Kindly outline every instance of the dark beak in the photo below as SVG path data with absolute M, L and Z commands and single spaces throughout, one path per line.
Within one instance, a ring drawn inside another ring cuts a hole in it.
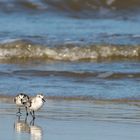
M 45 102 L 47 101 L 43 98 L 42 97 L 43 102 Z

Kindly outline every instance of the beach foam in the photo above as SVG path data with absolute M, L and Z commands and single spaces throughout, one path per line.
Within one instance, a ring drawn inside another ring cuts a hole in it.
M 8 60 L 9 59 L 30 59 L 28 58 L 35 59 L 45 59 L 45 60 L 49 59 L 54 60 L 71 61 L 84 60 L 88 61 L 93 60 L 113 60 L 111 61 L 116 60 L 127 59 L 129 60 L 138 59 L 139 61 L 140 57 L 140 46 L 129 46 L 101 45 L 93 45 L 81 47 L 74 44 L 68 45 L 63 45 L 56 47 L 51 48 L 46 46 L 42 46 L 37 44 L 34 44 L 30 42 L 22 40 L 17 40 L 19 41 L 14 41 L 6 43 L 1 43 L 0 46 L 0 59 Z

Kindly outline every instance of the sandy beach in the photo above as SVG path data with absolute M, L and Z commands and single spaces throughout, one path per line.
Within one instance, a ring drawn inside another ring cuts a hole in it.
M 139 132 L 140 128 L 140 116 L 139 109 L 137 106 L 121 103 L 115 103 L 96 101 L 84 101 L 52 100 L 48 99 L 42 109 L 38 112 L 36 114 L 37 117 L 33 123 L 31 116 L 28 116 L 26 123 L 25 120 L 25 113 L 22 109 L 22 116 L 19 118 L 16 114 L 16 107 L 11 98 L 5 97 L 0 98 L 0 133 L 1 139 L 12 140 L 67 140 L 75 139 L 84 140 L 102 140 L 100 139 L 109 140 L 139 140 L 140 138 Z

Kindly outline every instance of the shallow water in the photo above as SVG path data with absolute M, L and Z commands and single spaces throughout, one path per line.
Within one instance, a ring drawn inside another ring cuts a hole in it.
M 124 140 L 139 139 L 139 123 L 140 125 L 139 116 L 140 118 L 139 112 L 139 108 L 137 102 L 131 103 L 132 102 L 126 103 L 113 102 L 101 101 L 91 101 L 93 102 L 85 101 L 79 101 L 57 100 L 47 100 L 42 109 L 36 112 L 36 118 L 33 123 L 31 116 L 28 116 L 26 123 L 25 120 L 25 110 L 22 110 L 22 116 L 19 118 L 16 114 L 17 109 L 15 105 L 9 97 L 5 98 L 0 98 L 0 132 L 1 138 L 9 140 L 21 140 L 25 139 L 30 140 L 39 140 L 48 139 L 52 140 L 61 139 L 61 140 L 66 139 L 73 139 L 92 140 L 94 136 L 94 140 L 103 139 L 119 139 Z M 7 103 L 5 102 L 7 99 Z
M 24 92 L 30 95 L 34 95 L 38 92 L 43 92 L 46 96 L 67 97 L 81 97 L 85 98 L 88 97 L 100 99 L 130 99 L 132 100 L 137 98 L 138 100 L 140 95 L 139 90 L 140 90 L 139 85 L 140 75 L 139 70 L 140 66 L 139 62 L 104 62 L 100 63 L 86 62 L 73 62 L 69 63 L 65 62 L 55 62 L 50 62 L 44 63 L 40 63 L 35 62 L 34 64 L 30 63 L 16 64 L 1 64 L 1 68 L 0 77 L 1 77 L 0 88 L 1 94 L 6 95 L 11 95 L 15 96 L 19 92 Z

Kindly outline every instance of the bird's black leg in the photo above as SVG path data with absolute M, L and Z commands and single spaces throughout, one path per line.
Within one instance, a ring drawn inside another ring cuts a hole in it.
M 30 125 L 34 125 L 35 116 L 35 112 L 34 111 L 30 111 L 30 113 L 33 119 L 31 120 Z
M 28 112 L 27 107 L 25 107 L 26 111 L 26 116 L 28 116 Z
M 34 111 L 30 111 L 31 117 L 32 115 L 33 121 L 35 118 L 35 112 Z
M 33 121 L 35 118 L 35 113 L 33 109 Z
M 21 115 L 20 108 L 18 108 L 18 112 L 15 114 L 20 115 Z
M 35 120 L 36 119 L 32 119 L 30 123 L 30 125 L 32 125 L 33 127 Z
M 19 107 L 18 113 L 22 113 L 20 111 L 20 109 Z
M 30 113 L 33 118 L 32 112 L 31 110 Z

